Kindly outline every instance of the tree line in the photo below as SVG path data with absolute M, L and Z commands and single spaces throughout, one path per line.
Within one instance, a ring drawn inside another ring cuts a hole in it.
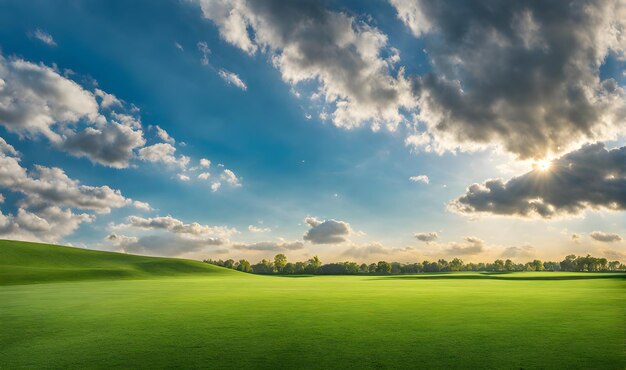
M 477 271 L 502 272 L 527 271 L 587 271 L 591 272 L 612 271 L 626 271 L 626 266 L 618 261 L 609 261 L 605 258 L 597 258 L 590 255 L 584 256 L 568 255 L 561 262 L 542 261 L 537 259 L 524 263 L 515 263 L 509 259 L 504 260 L 498 259 L 491 263 L 464 263 L 460 258 L 454 258 L 450 261 L 443 259 L 413 263 L 405 263 L 381 261 L 369 264 L 364 263 L 360 264 L 351 261 L 323 264 L 320 259 L 316 256 L 305 261 L 289 262 L 284 254 L 277 254 L 273 260 L 264 259 L 254 265 L 245 259 L 237 261 L 232 259 L 224 260 L 217 260 L 207 259 L 203 262 L 244 272 L 258 274 L 297 274 L 340 275 L 375 274 L 408 274 L 430 272 Z

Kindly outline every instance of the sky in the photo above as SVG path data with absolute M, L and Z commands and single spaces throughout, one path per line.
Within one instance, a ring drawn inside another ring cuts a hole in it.
M 626 261 L 626 3 L 622 0 L 541 2 L 384 0 L 362 1 L 195 0 L 147 1 L 1 1 L 0 5 L 0 237 L 131 253 L 203 259 L 247 258 L 253 262 L 282 252 L 292 261 L 318 256 L 324 261 L 414 261 L 459 257 L 466 261 L 560 259 L 569 254 L 587 254 Z

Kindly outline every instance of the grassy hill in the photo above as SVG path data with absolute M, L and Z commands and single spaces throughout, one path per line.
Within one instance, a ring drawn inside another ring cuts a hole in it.
M 0 369 L 93 369 L 130 368 L 134 369 L 207 368 L 258 369 L 595 369 L 626 369 L 626 278 L 619 274 L 548 272 L 501 274 L 458 273 L 393 276 L 313 276 L 296 278 L 245 274 L 194 261 L 136 256 L 38 244 L 0 241 Z
M 192 260 L 140 256 L 45 244 L 18 241 L 0 240 L 0 285 L 27 284 L 60 281 L 68 281 L 106 279 L 122 279 L 211 274 L 241 274 L 235 271 Z

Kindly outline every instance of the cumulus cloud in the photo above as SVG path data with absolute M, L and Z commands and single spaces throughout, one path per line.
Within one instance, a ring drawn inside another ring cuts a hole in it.
M 32 34 L 32 36 L 45 44 L 49 46 L 55 47 L 58 45 L 57 44 L 52 36 L 48 33 L 40 29 L 36 29 Z
M 198 179 L 202 180 L 206 180 L 210 177 L 210 173 L 208 172 L 204 172 L 197 175 Z
M 352 232 L 352 230 L 349 223 L 343 221 L 339 221 L 331 219 L 322 221 L 314 217 L 308 217 L 304 220 L 311 228 L 304 234 L 303 239 L 314 244 L 337 244 L 345 242 L 347 238 Z
M 18 159 L 0 153 L 0 187 L 24 194 L 25 198 L 22 203 L 26 206 L 36 206 L 51 205 L 91 210 L 100 213 L 108 213 L 114 208 L 120 208 L 131 204 L 132 200 L 123 196 L 119 190 L 115 190 L 106 185 L 98 187 L 83 185 L 78 181 L 68 177 L 62 169 L 54 167 L 53 168 L 35 165 L 33 170 L 29 172 L 21 166 Z
M 59 146 L 72 154 L 79 157 L 86 157 L 93 162 L 107 166 L 117 168 L 126 168 L 134 155 L 134 150 L 141 147 L 146 143 L 141 130 L 135 130 L 128 126 L 114 122 L 112 122 L 92 127 L 87 127 L 83 130 L 78 132 L 69 132 L 64 142 Z
M 535 256 L 535 248 L 529 245 L 525 245 L 517 247 L 515 246 L 505 248 L 500 256 L 507 258 L 531 258 Z
M 626 147 L 609 150 L 602 144 L 585 145 L 580 149 L 567 154 L 551 163 L 550 169 L 545 171 L 537 169 L 506 181 L 499 179 L 488 180 L 484 183 L 471 185 L 465 194 L 450 203 L 450 208 L 454 211 L 467 214 L 478 213 L 513 216 L 551 218 L 558 215 L 573 215 L 588 209 L 626 210 Z
M 423 39 L 434 72 L 413 79 L 413 92 L 419 103 L 418 120 L 428 126 L 425 133 L 417 134 L 407 143 L 437 151 L 459 149 L 470 150 L 496 144 L 521 158 L 542 158 L 567 151 L 580 144 L 624 135 L 623 124 L 626 113 L 626 93 L 613 79 L 600 77 L 600 68 L 608 54 L 620 59 L 625 58 L 626 42 L 626 4 L 620 0 L 596 0 L 544 2 L 513 1 L 489 2 L 406 0 L 390 0 L 400 18 L 416 36 Z
M 236 229 L 223 226 L 217 226 L 203 225 L 196 222 L 186 224 L 182 221 L 170 216 L 147 218 L 136 216 L 129 216 L 127 219 L 128 223 L 113 225 L 111 229 L 129 229 L 152 230 L 159 230 L 168 232 L 190 240 L 202 241 L 206 245 L 221 245 L 226 243 L 231 236 L 237 233 Z
M 140 209 L 150 209 L 149 204 L 124 197 L 120 191 L 113 189 L 108 186 L 93 186 L 83 185 L 77 180 L 70 178 L 62 169 L 35 165 L 31 171 L 21 166 L 19 158 L 15 157 L 18 153 L 2 139 L 0 143 L 0 187 L 22 195 L 22 199 L 16 202 L 16 212 L 12 214 L 6 214 L 0 211 L 0 237 L 12 239 L 49 242 L 56 242 L 66 236 L 71 234 L 83 223 L 93 222 L 96 218 L 93 214 L 74 212 L 74 209 L 93 211 L 97 213 L 109 213 L 112 209 L 130 206 Z
M 332 112 L 332 122 L 338 127 L 353 128 L 368 122 L 375 128 L 383 126 L 393 129 L 404 119 L 401 109 L 415 107 L 415 102 L 411 95 L 409 81 L 404 78 L 402 68 L 395 75 L 392 71 L 399 58 L 397 50 L 389 47 L 387 36 L 376 28 L 346 13 L 325 9 L 321 2 L 311 1 L 289 2 L 274 0 L 249 1 L 245 0 L 224 1 L 198 0 L 204 17 L 210 19 L 217 27 L 222 39 L 251 55 L 261 50 L 269 55 L 273 64 L 281 73 L 284 81 L 294 86 L 301 82 L 316 81 L 319 85 L 315 96 L 322 98 Z
M 0 54 L 0 123 L 8 130 L 23 136 L 33 137 L 40 134 L 45 136 L 54 143 L 62 142 L 62 137 L 52 129 L 52 125 L 59 124 L 75 123 L 83 119 L 93 122 L 100 118 L 98 110 L 98 104 L 93 94 L 86 90 L 76 83 L 60 75 L 53 69 L 41 64 L 36 64 L 17 58 L 6 59 Z
M 164 164 L 170 166 L 176 166 L 185 169 L 188 165 L 190 161 L 189 157 L 182 155 L 178 157 L 175 156 L 176 148 L 168 143 L 159 143 L 141 148 L 138 152 L 139 159 L 148 162 Z
M 412 182 L 427 184 L 429 184 L 429 177 L 425 175 L 421 175 L 417 176 L 412 176 L 408 179 Z
M 200 159 L 199 163 L 202 168 L 210 168 L 211 162 L 209 159 L 203 158 L 201 159 Z
M 122 102 L 117 97 L 112 94 L 110 94 L 100 89 L 96 88 L 94 94 L 101 99 L 100 104 L 101 108 L 110 108 L 115 106 L 120 107 L 122 106 Z
M 72 80 L 62 76 L 55 70 L 42 64 L 36 64 L 17 58 L 6 59 L 0 54 L 0 123 L 8 130 L 24 137 L 32 138 L 42 135 L 52 142 L 56 147 L 76 156 L 89 158 L 92 162 L 116 168 L 124 168 L 129 165 L 129 161 L 134 155 L 134 150 L 146 144 L 140 127 L 135 121 L 109 122 L 100 112 L 96 96 L 101 98 L 100 106 L 107 107 L 121 104 L 118 98 L 99 89 L 94 94 L 84 89 Z M 80 131 L 76 126 L 83 123 L 89 125 Z
M 232 248 L 240 250 L 261 251 L 276 251 L 299 250 L 304 248 L 304 243 L 299 241 L 286 241 L 282 239 L 276 242 L 271 241 L 263 242 L 259 242 L 248 244 L 234 244 Z
M 589 234 L 591 238 L 597 241 L 603 242 L 607 243 L 620 242 L 623 240 L 621 236 L 617 234 L 611 233 L 607 233 L 599 231 L 594 231 Z
M 240 180 L 235 174 L 234 172 L 228 169 L 224 169 L 220 177 L 221 180 L 234 187 L 238 187 L 242 186 Z
M 87 223 L 91 222 L 95 219 L 93 215 L 82 213 L 77 214 L 68 209 L 63 209 L 57 206 L 46 205 L 34 207 L 30 210 L 19 207 L 15 215 L 9 214 L 4 214 L 0 210 L 0 237 L 10 239 L 55 243 L 64 237 L 71 234 L 83 223 Z
M 438 233 L 436 232 L 429 232 L 425 233 L 415 233 L 414 236 L 417 240 L 424 242 L 430 242 L 434 241 L 438 239 Z
M 236 74 L 232 72 L 222 69 L 220 69 L 218 73 L 219 75 L 227 84 L 235 86 L 240 89 L 245 91 L 247 90 L 247 86 L 243 80 Z

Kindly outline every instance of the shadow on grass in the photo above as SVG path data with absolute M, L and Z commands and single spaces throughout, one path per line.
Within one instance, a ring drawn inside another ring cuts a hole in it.
M 427 279 L 449 279 L 472 280 L 486 279 L 499 280 L 541 281 L 558 280 L 580 280 L 603 279 L 626 279 L 626 274 L 620 273 L 593 274 L 585 275 L 573 275 L 569 276 L 565 275 L 549 276 L 523 276 L 517 275 L 508 277 L 509 273 L 492 273 L 470 274 L 459 274 L 441 273 L 443 274 L 431 275 L 388 275 L 384 277 L 379 277 L 375 280 L 384 279 L 411 279 L 416 280 Z

